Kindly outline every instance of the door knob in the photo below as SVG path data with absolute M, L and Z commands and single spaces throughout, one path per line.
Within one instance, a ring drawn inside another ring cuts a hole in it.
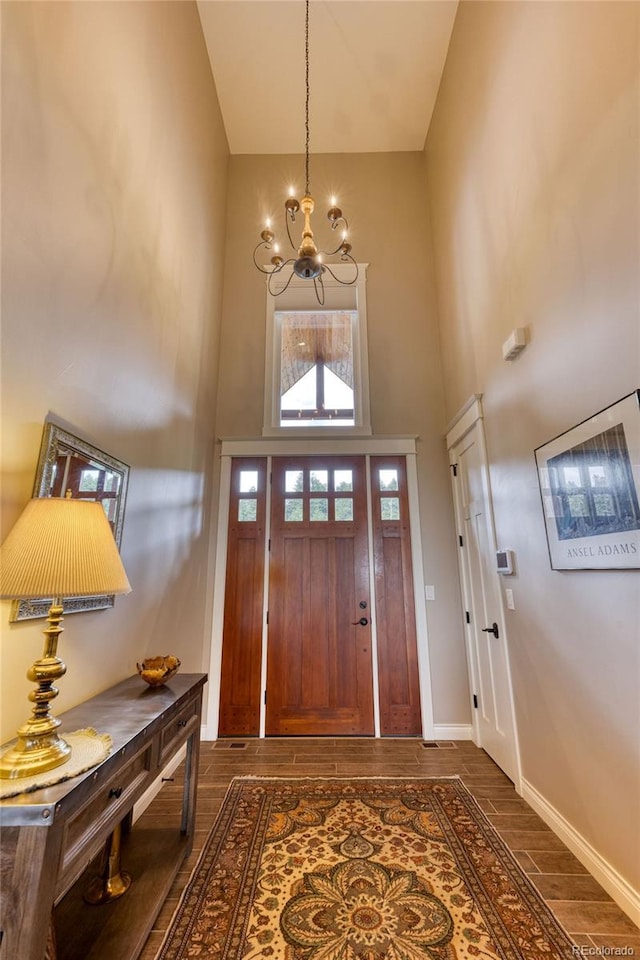
M 352 622 L 352 625 L 359 625 L 364 626 L 368 625 L 368 619 L 365 617 L 361 617 L 358 621 Z
M 495 622 L 493 622 L 492 627 L 482 628 L 482 632 L 492 633 L 496 639 L 499 639 L 499 633 L 498 624 Z

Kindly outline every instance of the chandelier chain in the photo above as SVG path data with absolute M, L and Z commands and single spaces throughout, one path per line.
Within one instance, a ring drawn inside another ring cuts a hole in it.
M 306 0 L 305 27 L 305 77 L 306 89 L 305 112 L 305 132 L 306 136 L 305 143 L 305 168 L 306 196 L 310 195 L 309 161 L 310 139 L 309 116 L 310 91 L 309 78 L 309 0 Z

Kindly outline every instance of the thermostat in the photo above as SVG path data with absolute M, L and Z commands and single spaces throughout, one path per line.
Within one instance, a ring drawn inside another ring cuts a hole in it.
M 498 550 L 496 553 L 496 558 L 497 572 L 504 575 L 509 575 L 513 573 L 513 551 L 509 549 L 504 550 Z

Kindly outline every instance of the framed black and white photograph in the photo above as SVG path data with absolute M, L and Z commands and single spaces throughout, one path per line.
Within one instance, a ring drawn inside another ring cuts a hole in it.
M 631 569 L 640 567 L 640 389 L 627 396 L 536 449 L 535 455 L 552 570 L 584 569 Z

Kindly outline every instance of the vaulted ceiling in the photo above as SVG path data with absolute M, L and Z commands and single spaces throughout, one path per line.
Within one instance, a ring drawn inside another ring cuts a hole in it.
M 446 57 L 458 0 L 310 0 L 311 153 L 347 153 L 422 150 Z M 198 7 L 232 154 L 304 153 L 305 70 L 304 49 L 305 0 L 198 0 Z

